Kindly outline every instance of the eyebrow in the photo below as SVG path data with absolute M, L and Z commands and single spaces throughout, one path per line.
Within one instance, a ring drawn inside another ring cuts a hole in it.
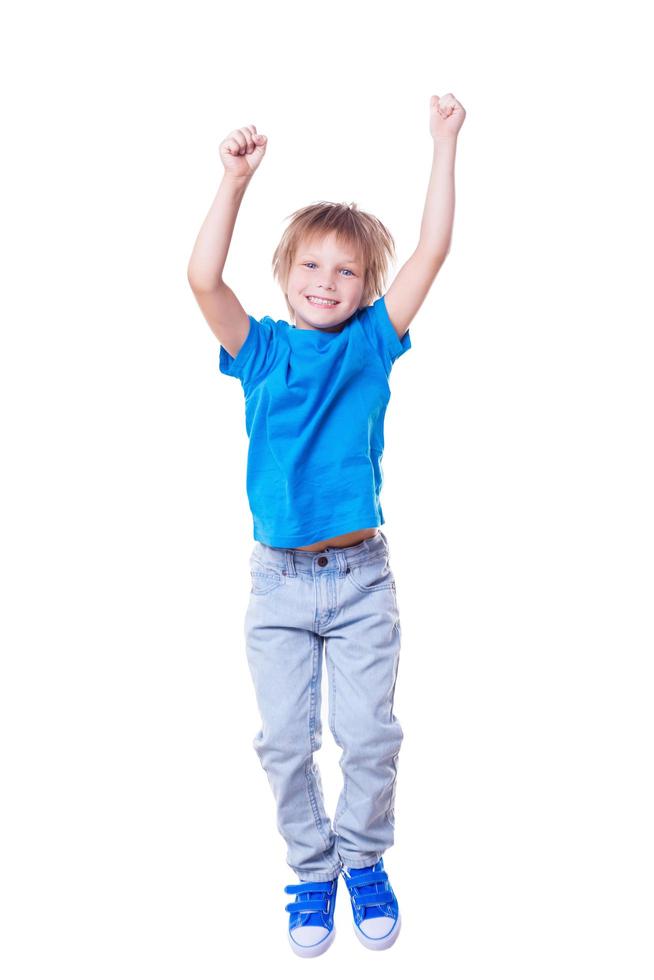
M 351 264 L 360 264 L 358 259 L 350 258 L 345 258 L 340 260 L 340 263 Z M 307 252 L 305 253 L 301 253 L 301 258 L 315 258 L 316 256 L 312 253 Z

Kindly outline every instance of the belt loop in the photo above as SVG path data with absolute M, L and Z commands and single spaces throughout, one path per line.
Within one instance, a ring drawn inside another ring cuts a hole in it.
M 290 577 L 296 577 L 296 570 L 293 551 L 287 549 L 284 553 L 285 555 L 287 571 Z

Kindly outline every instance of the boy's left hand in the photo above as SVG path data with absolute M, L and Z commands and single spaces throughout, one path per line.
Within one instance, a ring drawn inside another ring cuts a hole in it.
M 462 105 L 450 92 L 441 97 L 433 95 L 430 101 L 430 131 L 434 140 L 456 138 L 465 118 L 466 112 Z

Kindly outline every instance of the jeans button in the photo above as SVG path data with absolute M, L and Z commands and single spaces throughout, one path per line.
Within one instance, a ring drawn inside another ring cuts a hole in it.
M 318 560 L 318 565 L 323 566 L 323 567 L 328 564 L 328 559 L 325 557 L 320 557 Z

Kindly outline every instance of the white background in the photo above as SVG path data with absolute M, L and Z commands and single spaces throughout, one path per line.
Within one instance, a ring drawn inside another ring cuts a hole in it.
M 395 846 L 384 857 L 404 918 L 397 945 L 373 961 L 354 936 L 345 888 L 338 890 L 336 944 L 312 969 L 389 977 L 420 964 L 441 978 L 652 978 L 652 696 L 653 628 L 652 321 L 651 54 L 639 4 L 408 3 L 142 3 L 26 5 L 6 17 L 3 32 L 2 327 L 2 611 L 0 875 L 3 977 L 208 978 L 239 958 L 254 972 L 306 971 L 287 946 L 284 885 L 295 880 L 275 824 L 274 799 L 251 744 L 260 723 L 242 641 L 253 531 L 245 491 L 246 438 L 241 384 L 218 372 L 219 347 L 187 286 L 187 259 L 222 176 L 217 146 L 232 129 L 253 122 L 270 142 L 241 207 L 224 275 L 250 314 L 287 317 L 271 256 L 291 211 L 319 199 L 352 202 L 380 217 L 395 237 L 399 268 L 416 246 L 432 158 L 428 99 L 451 91 L 467 109 L 456 160 L 456 214 L 451 252 L 411 328 L 412 348 L 394 367 L 386 430 L 383 502 L 404 637 L 394 709 L 406 732 L 398 770 Z M 320 766 L 330 815 L 340 792 L 339 752 L 329 732 L 325 688 Z

